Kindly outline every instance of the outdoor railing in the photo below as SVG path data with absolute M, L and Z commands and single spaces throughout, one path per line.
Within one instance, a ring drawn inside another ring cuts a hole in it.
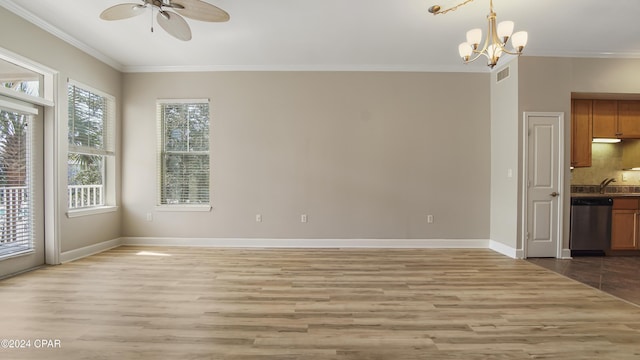
M 15 186 L 13 187 L 0 187 L 0 257 L 4 256 L 9 251 L 9 247 L 26 246 L 30 245 L 31 238 L 29 208 L 30 201 L 27 186 Z M 72 185 L 68 187 L 68 205 L 70 209 L 103 205 L 103 185 Z
M 68 206 L 70 209 L 79 208 L 102 205 L 104 204 L 103 199 L 103 185 L 68 185 Z
M 14 247 L 20 247 L 27 246 L 30 240 L 28 205 L 28 195 L 26 186 L 16 186 L 14 187 L 0 187 L 0 245 L 4 245 L 0 250 L 0 256 L 6 255 L 3 248 L 10 245 Z

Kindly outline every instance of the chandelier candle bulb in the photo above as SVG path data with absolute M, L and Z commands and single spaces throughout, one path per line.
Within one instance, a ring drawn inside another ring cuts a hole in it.
M 513 32 L 514 28 L 514 22 L 512 21 L 503 21 L 498 24 L 497 29 L 498 37 L 502 40 L 503 44 L 507 44 L 506 43 L 511 36 Z
M 502 54 L 503 52 L 501 48 L 496 44 L 492 44 L 487 47 L 487 52 L 492 59 L 495 59 L 496 62 Z
M 519 55 L 528 42 L 528 33 L 525 31 L 521 31 L 514 33 L 511 39 L 512 43 Z
M 476 28 L 471 30 L 467 31 L 466 36 L 467 43 L 470 44 L 474 51 L 475 50 L 476 50 L 482 38 L 482 31 L 480 28 Z
M 461 57 L 462 57 L 464 61 L 468 61 L 473 51 L 472 45 L 471 47 L 470 43 L 464 42 L 459 45 L 459 53 Z

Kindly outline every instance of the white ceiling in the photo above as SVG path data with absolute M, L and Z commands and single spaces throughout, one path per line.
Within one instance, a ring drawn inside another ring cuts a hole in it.
M 204 0 L 227 11 L 232 19 L 225 23 L 209 23 L 186 19 L 192 28 L 193 40 L 185 42 L 172 38 L 156 24 L 154 33 L 150 33 L 151 15 L 111 22 L 98 19 L 102 10 L 116 4 L 141 0 L 0 0 L 0 5 L 79 47 L 122 71 L 253 70 L 368 70 L 403 71 L 488 71 L 483 59 L 468 65 L 461 64 L 456 46 L 464 40 L 466 31 L 474 27 L 486 28 L 486 16 L 489 11 L 489 0 L 477 0 L 448 14 L 434 16 L 427 11 L 430 5 L 439 4 L 444 9 L 464 0 Z M 529 31 L 529 42 L 524 55 L 549 56 L 640 58 L 640 0 L 493 0 L 498 21 L 511 20 L 515 21 L 515 30 Z

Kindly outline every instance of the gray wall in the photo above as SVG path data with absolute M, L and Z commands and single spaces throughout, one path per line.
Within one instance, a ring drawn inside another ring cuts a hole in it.
M 67 184 L 66 159 L 66 125 L 67 121 L 66 90 L 66 80 L 70 78 L 115 96 L 118 103 L 118 122 L 122 101 L 121 90 L 122 76 L 119 72 L 63 41 L 55 37 L 17 16 L 0 7 L 0 43 L 0 47 L 58 71 L 58 101 L 60 105 L 56 110 L 55 119 L 59 130 L 59 153 L 54 155 L 61 166 L 57 175 L 60 202 L 56 206 L 57 215 L 60 221 L 59 235 L 62 252 L 95 244 L 120 237 L 121 223 L 121 213 L 118 211 L 106 214 L 79 217 L 70 219 L 66 217 L 66 188 Z M 116 160 L 116 168 L 119 173 L 120 161 L 120 154 Z M 116 186 L 120 190 L 120 182 L 118 178 Z M 44 154 L 49 158 L 54 158 L 49 154 Z M 120 129 L 119 122 L 116 129 Z
M 123 174 L 123 235 L 133 237 L 268 238 L 489 239 L 490 135 L 488 74 L 325 72 L 227 72 L 223 73 L 141 73 L 124 75 Z M 212 212 L 156 212 L 156 130 L 155 101 L 162 98 L 210 98 L 212 117 Z M 433 214 L 436 222 L 427 225 L 426 214 Z M 308 214 L 309 223 L 300 223 L 301 213 Z M 256 223 L 254 216 L 262 213 L 263 223 Z M 153 222 L 146 221 L 147 212 L 152 214 Z

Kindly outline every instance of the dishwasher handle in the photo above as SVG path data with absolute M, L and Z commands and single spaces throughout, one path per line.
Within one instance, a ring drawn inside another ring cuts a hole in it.
M 613 198 L 609 197 L 571 197 L 571 205 L 574 206 L 613 206 Z

